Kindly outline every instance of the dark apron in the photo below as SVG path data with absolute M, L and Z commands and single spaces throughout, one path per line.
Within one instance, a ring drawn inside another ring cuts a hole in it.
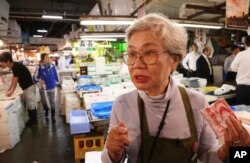
M 191 137 L 186 139 L 176 139 L 160 138 L 159 136 L 162 129 L 164 125 L 164 122 L 167 112 L 170 101 L 168 101 L 165 111 L 163 116 L 156 136 L 150 136 L 149 134 L 147 121 L 146 114 L 144 108 L 144 103 L 138 94 L 138 106 L 140 118 L 141 134 L 141 144 L 139 152 L 138 157 L 137 163 L 196 163 L 197 161 L 196 154 L 198 146 L 197 140 L 198 140 L 197 136 L 197 132 L 195 123 L 193 113 L 189 99 L 187 93 L 183 87 L 178 87 L 181 94 L 184 105 L 190 128 Z

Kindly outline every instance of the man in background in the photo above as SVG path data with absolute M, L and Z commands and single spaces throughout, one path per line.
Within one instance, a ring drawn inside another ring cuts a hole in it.
M 238 53 L 232 63 L 231 66 L 232 71 L 233 71 L 237 72 L 236 79 L 237 86 L 236 91 L 236 95 L 237 104 L 241 104 L 250 105 L 250 99 L 249 101 L 250 93 L 250 73 L 249 69 L 250 57 L 250 36 L 247 36 L 245 40 L 245 50 Z
M 226 75 L 226 81 L 235 81 L 236 77 L 236 75 L 237 73 L 233 71 L 232 71 L 231 67 L 231 63 L 232 63 L 236 55 L 240 52 L 240 48 L 238 46 L 234 45 L 235 46 L 232 46 L 231 50 L 232 54 L 225 59 L 224 64 L 224 71 Z
M 212 65 L 208 57 L 211 55 L 211 48 L 208 46 L 206 46 L 203 50 L 203 54 L 197 59 L 196 66 L 197 69 L 196 72 L 197 77 L 203 78 L 207 79 L 207 83 L 210 84 L 212 84 L 214 81 L 213 76 L 213 72 Z
M 185 57 L 182 62 L 183 67 L 187 70 L 187 77 L 195 77 L 196 75 L 196 63 L 197 59 L 201 56 L 200 55 L 198 52 L 198 47 L 196 43 L 193 43 L 191 47 L 192 47 L 192 52 L 188 53 Z
M 7 91 L 6 96 L 11 96 L 14 92 L 17 86 L 17 82 L 22 89 L 23 91 L 23 101 L 26 109 L 27 109 L 29 117 L 29 121 L 25 124 L 28 126 L 31 126 L 35 124 L 37 124 L 37 118 L 36 103 L 35 86 L 30 73 L 27 67 L 20 63 L 16 62 L 13 61 L 12 54 L 8 52 L 4 52 L 0 54 L 0 64 L 2 68 L 7 68 L 7 67 L 11 69 L 13 73 L 13 75 L 10 86 Z

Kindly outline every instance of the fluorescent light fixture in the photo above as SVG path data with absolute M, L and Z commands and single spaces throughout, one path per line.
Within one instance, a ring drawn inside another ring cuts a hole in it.
M 63 17 L 62 16 L 54 15 L 42 15 L 42 18 L 47 19 L 63 19 Z
M 47 33 L 48 31 L 44 29 L 38 29 L 37 32 L 42 33 Z
M 44 36 L 40 35 L 33 35 L 33 37 L 35 37 L 40 38 Z
M 179 24 L 180 26 L 189 27 L 197 28 L 201 28 L 216 29 L 221 29 L 222 27 L 223 26 L 215 25 L 209 25 L 195 24 L 180 23 Z
M 4 45 L 4 43 L 1 39 L 0 42 L 0 47 Z
M 85 37 L 81 38 L 81 40 L 86 41 L 117 41 L 117 39 L 115 38 L 92 38 Z
M 124 16 L 82 16 L 80 19 L 80 24 L 83 25 L 129 25 L 133 24 L 135 19 L 136 19 L 136 17 Z
M 103 32 L 95 33 L 87 32 L 80 35 L 81 38 L 124 38 L 127 36 L 123 33 L 101 33 Z
M 130 21 L 116 21 L 112 20 L 108 21 L 100 20 L 83 20 L 79 23 L 81 23 L 81 25 L 130 25 L 134 22 Z

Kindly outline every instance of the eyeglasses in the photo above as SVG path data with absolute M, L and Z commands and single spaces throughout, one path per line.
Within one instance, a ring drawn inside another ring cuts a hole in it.
M 131 66 L 132 65 L 134 65 L 136 58 L 137 60 L 138 54 L 140 58 L 143 63 L 147 65 L 152 65 L 157 63 L 158 59 L 158 55 L 165 54 L 163 53 L 168 53 L 172 56 L 168 51 L 166 51 L 158 53 L 155 51 L 151 50 L 148 50 L 139 52 L 135 51 L 129 51 L 124 53 L 123 57 L 124 63 Z

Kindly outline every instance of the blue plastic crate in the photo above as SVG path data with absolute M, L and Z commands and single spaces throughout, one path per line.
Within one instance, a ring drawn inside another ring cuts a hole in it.
M 90 131 L 90 125 L 87 113 L 85 110 L 71 110 L 70 113 L 70 130 L 71 134 L 72 134 L 89 133 Z
M 102 89 L 99 85 L 93 84 L 88 84 L 90 85 L 85 85 L 77 86 L 78 91 L 79 90 L 92 91 L 101 91 Z
M 113 103 L 113 101 L 109 101 L 105 102 L 102 102 L 92 103 L 91 107 L 91 111 L 93 115 L 100 119 L 109 119 L 110 117 L 111 112 Z

